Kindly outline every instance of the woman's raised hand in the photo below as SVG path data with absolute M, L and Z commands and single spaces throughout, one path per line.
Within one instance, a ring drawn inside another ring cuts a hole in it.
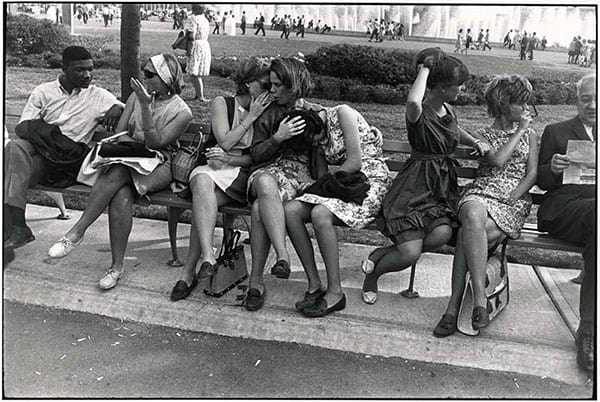
M 519 131 L 523 131 L 523 132 L 527 131 L 528 128 L 532 120 L 531 114 L 528 110 L 524 110 L 521 114 L 517 132 Z
M 144 86 L 137 78 L 131 77 L 130 80 L 130 84 L 137 97 L 141 104 L 147 105 L 151 103 L 153 98 L 154 94 L 149 94 L 147 90 Z
M 265 91 L 251 101 L 249 109 L 250 116 L 255 120 L 265 111 L 272 101 L 272 95 L 268 92 Z
M 222 168 L 223 164 L 228 163 L 229 156 L 220 146 L 217 146 L 206 149 L 205 155 L 208 161 L 208 165 L 212 167 L 213 169 L 217 169 Z
M 305 122 L 300 115 L 292 118 L 288 116 L 281 122 L 277 131 L 273 137 L 277 142 L 282 142 L 297 135 L 301 134 L 306 126 Z

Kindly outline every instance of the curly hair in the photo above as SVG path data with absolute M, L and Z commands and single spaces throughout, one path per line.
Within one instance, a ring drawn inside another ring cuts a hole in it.
M 307 97 L 314 86 L 309 72 L 304 63 L 297 59 L 292 57 L 286 58 L 276 58 L 271 62 L 270 71 L 274 72 L 288 90 L 290 90 L 296 99 Z
M 258 79 L 269 75 L 269 62 L 263 58 L 255 57 L 251 57 L 243 62 L 238 70 L 230 77 L 236 85 L 236 95 L 243 95 L 248 94 L 248 84 Z
M 496 75 L 487 86 L 485 92 L 484 96 L 487 107 L 488 114 L 493 117 L 498 118 L 508 111 L 511 104 L 521 104 L 531 103 L 533 92 L 533 88 L 530 82 L 524 77 L 520 75 Z

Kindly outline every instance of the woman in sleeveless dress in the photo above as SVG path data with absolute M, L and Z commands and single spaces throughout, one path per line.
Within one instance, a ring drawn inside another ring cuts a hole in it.
M 107 167 L 99 176 L 93 186 L 86 209 L 76 224 L 56 243 L 49 250 L 50 257 L 57 258 L 66 256 L 81 242 L 88 227 L 95 222 L 104 210 L 109 206 L 109 226 L 112 260 L 111 266 L 99 283 L 100 288 L 105 290 L 114 287 L 124 272 L 123 261 L 132 224 L 132 205 L 136 197 L 166 188 L 172 180 L 170 162 L 171 158 L 177 151 L 178 139 L 185 131 L 193 117 L 190 109 L 180 95 L 183 83 L 183 73 L 177 59 L 172 54 L 160 54 L 150 58 L 143 68 L 144 82 L 131 78 L 132 93 L 128 99 L 116 129 L 117 132 L 127 131 L 128 136 L 124 136 L 120 140 L 143 142 L 146 147 L 161 152 L 165 161 L 148 174 L 144 175 L 123 164 L 114 164 Z
M 188 255 L 180 279 L 172 290 L 171 300 L 176 301 L 187 297 L 197 284 L 199 279 L 214 273 L 216 258 L 213 252 L 213 239 L 217 218 L 218 208 L 223 205 L 235 202 L 246 205 L 246 187 L 251 159 L 247 152 L 253 140 L 253 123 L 270 104 L 269 87 L 269 65 L 267 61 L 254 57 L 244 62 L 233 78 L 237 86 L 236 95 L 232 98 L 216 97 L 211 104 L 211 121 L 212 129 L 218 145 L 206 151 L 207 164 L 195 168 L 190 175 L 190 187 L 193 195 L 192 204 L 192 225 Z M 196 274 L 196 265 L 200 268 Z M 224 227 L 228 226 L 226 221 Z

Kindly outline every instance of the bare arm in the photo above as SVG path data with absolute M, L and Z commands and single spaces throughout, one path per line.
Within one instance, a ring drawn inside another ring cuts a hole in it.
M 427 66 L 420 65 L 416 78 L 409 92 L 406 105 L 406 115 L 408 120 L 413 123 L 418 120 L 422 112 L 422 102 L 425 95 L 427 80 L 430 70 Z
M 132 92 L 127 100 L 126 105 L 120 118 L 115 130 L 117 132 L 128 131 L 128 123 L 134 107 L 134 103 L 136 95 Z
M 217 142 L 225 151 L 229 151 L 236 145 L 262 113 L 268 106 L 270 102 L 268 92 L 264 92 L 251 102 L 249 113 L 240 124 L 230 129 L 229 124 L 226 103 L 223 97 L 216 97 L 211 103 L 211 123 Z
M 360 142 L 357 123 L 357 112 L 346 105 L 342 105 L 338 110 L 338 116 L 343 134 L 347 157 L 345 162 L 341 165 L 340 170 L 343 170 L 349 173 L 355 172 L 360 170 L 362 165 Z
M 497 167 L 502 167 L 510 158 L 520 140 L 523 135 L 531 135 L 529 132 L 529 126 L 531 119 L 529 112 L 525 111 L 521 116 L 518 128 L 516 133 L 509 138 L 509 141 L 497 150 L 492 149 L 487 153 L 486 157 L 489 163 Z
M 539 151 L 537 136 L 533 130 L 530 130 L 528 134 L 529 136 L 529 144 L 530 148 L 527 163 L 527 172 L 524 178 L 516 188 L 510 193 L 510 200 L 513 202 L 517 200 L 530 190 L 536 182 L 537 178 Z

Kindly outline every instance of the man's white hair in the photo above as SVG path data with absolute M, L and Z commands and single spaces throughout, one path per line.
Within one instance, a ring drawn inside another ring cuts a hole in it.
M 593 81 L 595 85 L 596 78 L 596 74 L 595 73 L 591 73 L 584 76 L 576 83 L 577 95 L 578 96 L 580 95 L 580 91 L 582 86 L 583 86 L 584 82 L 589 81 Z

